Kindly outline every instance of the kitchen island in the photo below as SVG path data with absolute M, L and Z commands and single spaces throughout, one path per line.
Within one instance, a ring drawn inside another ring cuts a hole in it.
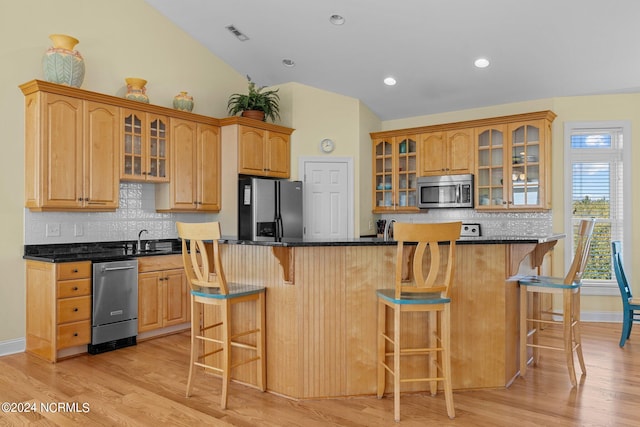
M 297 399 L 374 395 L 376 391 L 376 324 L 377 308 L 375 289 L 393 287 L 396 242 L 372 238 L 326 241 L 293 240 L 274 242 L 255 242 L 227 238 L 222 240 L 222 259 L 228 281 L 259 284 L 267 287 L 266 349 L 267 353 L 267 389 L 272 392 Z M 540 237 L 503 237 L 461 239 L 456 246 L 456 262 L 451 294 L 452 381 L 454 390 L 507 387 L 518 374 L 518 311 L 519 291 L 517 282 L 507 279 L 516 274 L 536 274 L 550 270 L 548 252 L 564 234 Z M 404 328 L 403 342 L 414 344 L 422 341 L 426 330 L 421 313 L 413 313 L 402 320 L 414 324 Z M 255 383 L 255 368 L 250 364 L 232 371 L 232 377 L 242 382 Z M 403 365 L 405 375 L 418 375 L 425 363 L 415 360 Z M 236 309 L 233 322 L 247 322 L 252 315 L 251 307 Z M 403 391 L 428 390 L 428 383 L 403 385 Z

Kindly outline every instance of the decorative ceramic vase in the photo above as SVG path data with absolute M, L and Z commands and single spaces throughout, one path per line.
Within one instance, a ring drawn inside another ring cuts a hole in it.
M 80 87 L 83 81 L 85 72 L 85 66 L 83 58 L 79 52 L 72 48 L 80 42 L 75 38 L 67 35 L 59 34 L 53 34 L 49 36 L 53 43 L 53 47 L 50 47 L 45 53 L 42 61 L 45 81 L 76 87 Z
M 190 112 L 193 110 L 194 104 L 192 96 L 188 95 L 186 91 L 182 91 L 174 97 L 173 104 L 174 109 Z
M 126 78 L 125 80 L 127 84 L 127 92 L 124 97 L 127 99 L 138 101 L 138 102 L 149 103 L 149 99 L 146 93 L 146 88 L 145 86 L 147 82 L 146 80 L 139 78 Z

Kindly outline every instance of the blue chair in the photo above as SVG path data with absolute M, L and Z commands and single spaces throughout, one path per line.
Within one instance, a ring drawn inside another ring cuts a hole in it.
M 264 392 L 266 388 L 265 334 L 265 287 L 242 284 L 228 283 L 223 272 L 218 240 L 222 237 L 219 222 L 199 223 L 188 223 L 176 222 L 178 235 L 182 240 L 182 255 L 186 276 L 191 288 L 191 352 L 186 397 L 191 395 L 195 367 L 201 367 L 219 374 L 222 378 L 221 406 L 224 410 L 227 405 L 227 392 L 232 368 L 251 362 L 257 361 L 257 388 Z M 253 327 L 241 331 L 231 325 L 233 304 L 252 302 L 255 306 L 255 318 Z M 248 350 L 249 354 L 241 360 L 232 362 L 232 347 Z M 215 319 L 210 321 L 209 313 L 204 314 L 204 306 L 212 306 L 216 308 Z M 214 256 L 209 260 L 210 252 Z
M 455 258 L 455 245 L 461 231 L 461 222 L 435 224 L 418 224 L 394 223 L 394 238 L 397 242 L 397 249 L 394 288 L 377 290 L 378 304 L 378 316 L 377 397 L 381 398 L 385 392 L 386 372 L 390 373 L 393 378 L 394 404 L 394 421 L 400 421 L 400 384 L 412 381 L 429 381 L 431 395 L 436 395 L 438 380 L 443 382 L 446 407 L 449 418 L 455 418 L 451 381 L 450 348 L 450 300 L 449 296 Z M 429 312 L 426 347 L 416 348 L 401 347 L 401 316 L 402 312 Z M 429 361 L 428 378 L 401 378 L 401 356 L 415 357 L 417 355 L 427 356 Z M 392 310 L 393 334 L 386 332 L 387 316 L 387 308 Z M 405 255 L 405 248 L 409 254 L 414 248 L 411 260 Z M 402 269 L 408 266 L 411 274 Z M 387 363 L 388 358 L 392 359 L 394 363 Z M 404 243 L 410 243 L 409 248 Z M 387 350 L 388 342 L 391 348 Z M 417 242 L 417 246 L 410 244 Z
M 623 325 L 619 346 L 623 347 L 626 342 L 630 337 L 633 322 L 640 322 L 640 299 L 634 299 L 623 268 L 621 246 L 621 241 L 612 241 L 612 255 L 615 274 L 622 298 L 623 306 Z
M 575 254 L 569 270 L 565 277 L 529 276 L 519 278 L 520 292 L 520 344 L 519 348 L 520 370 L 520 376 L 524 378 L 529 360 L 528 348 L 533 348 L 533 363 L 537 364 L 539 360 L 539 349 L 546 349 L 564 351 L 571 383 L 575 387 L 577 383 L 574 365 L 574 354 L 576 354 L 583 374 L 587 374 L 582 351 L 580 328 L 580 295 L 581 279 L 587 263 L 595 223 L 595 219 L 581 220 L 579 225 Z M 563 329 L 563 346 L 543 345 L 539 343 L 538 336 L 545 325 L 561 325 Z M 562 312 L 540 312 L 540 294 L 558 294 L 562 296 Z M 533 312 L 529 315 L 529 304 L 528 297 L 531 293 L 532 300 L 531 307 Z M 555 320 L 554 316 L 560 317 L 562 320 Z M 551 315 L 550 319 L 543 315 Z

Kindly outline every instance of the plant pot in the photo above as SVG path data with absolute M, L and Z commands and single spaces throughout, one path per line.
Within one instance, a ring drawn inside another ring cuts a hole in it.
M 80 87 L 83 81 L 85 72 L 85 66 L 83 58 L 78 51 L 72 48 L 80 42 L 75 38 L 67 35 L 59 34 L 53 34 L 49 36 L 54 45 L 45 52 L 42 62 L 45 81 L 76 87 Z
M 127 92 L 124 97 L 127 99 L 138 101 L 138 102 L 149 103 L 149 99 L 146 93 L 146 88 L 145 86 L 147 82 L 146 80 L 139 78 L 126 78 L 125 80 L 127 84 Z
M 255 110 L 246 110 L 242 112 L 241 116 L 244 117 L 262 121 L 266 120 L 265 119 L 265 114 L 263 111 Z

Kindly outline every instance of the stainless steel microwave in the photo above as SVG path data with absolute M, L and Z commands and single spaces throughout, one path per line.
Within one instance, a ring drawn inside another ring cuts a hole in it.
M 473 208 L 474 199 L 473 194 L 473 174 L 463 174 L 461 175 L 451 175 L 420 177 L 417 180 L 418 208 Z

